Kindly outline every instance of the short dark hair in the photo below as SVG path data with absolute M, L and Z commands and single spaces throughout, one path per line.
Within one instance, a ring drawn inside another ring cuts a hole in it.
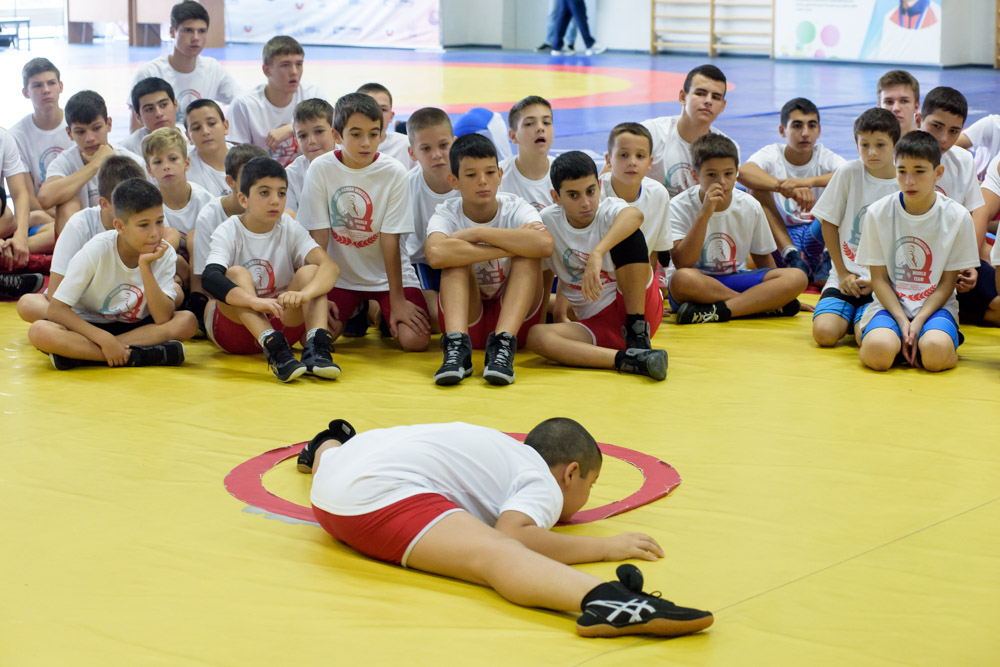
M 699 170 L 707 160 L 719 158 L 731 158 L 737 167 L 739 163 L 739 153 L 738 149 L 732 140 L 720 134 L 710 132 L 696 139 L 691 145 L 692 163 L 695 170 Z
M 334 128 L 340 135 L 352 114 L 359 113 L 373 121 L 378 121 L 381 126 L 384 119 L 381 109 L 376 101 L 369 94 L 356 92 L 346 94 L 337 100 L 334 110 Z
M 131 92 L 131 99 L 133 111 L 138 115 L 139 114 L 141 97 L 159 92 L 165 92 L 172 103 L 176 101 L 174 90 L 170 83 L 163 79 L 158 77 L 148 77 L 141 80 L 134 85 Z
M 557 193 L 561 191 L 562 184 L 568 180 L 574 180 L 590 176 L 599 177 L 595 162 L 591 157 L 581 151 L 568 151 L 557 156 L 550 165 L 549 176 L 553 188 Z
M 46 58 L 38 57 L 30 60 L 23 66 L 22 71 L 23 87 L 27 89 L 29 79 L 34 76 L 47 72 L 54 72 L 58 81 L 60 78 L 60 72 L 52 62 Z
M 224 166 L 225 174 L 235 180 L 239 176 L 239 172 L 246 163 L 255 158 L 262 157 L 268 157 L 267 151 L 260 147 L 253 144 L 240 144 L 230 148 L 226 155 L 224 162 Z
M 592 471 L 601 468 L 603 458 L 600 448 L 591 434 L 580 424 L 573 419 L 557 417 L 546 420 L 536 426 L 527 434 L 524 443 L 538 452 L 549 467 L 575 462 L 579 464 L 581 476 L 588 477 Z
M 853 130 L 855 142 L 857 142 L 858 136 L 863 133 L 882 132 L 888 135 L 894 144 L 900 140 L 901 128 L 898 120 L 890 110 L 874 107 L 863 112 L 854 122 Z
M 114 189 L 112 195 L 112 201 L 116 217 L 126 223 L 135 214 L 163 204 L 162 196 L 157 187 L 143 178 L 130 178 L 119 183 Z
M 780 125 L 787 127 L 792 111 L 798 111 L 806 115 L 815 115 L 818 123 L 820 119 L 820 114 L 818 109 L 812 101 L 807 98 L 799 97 L 788 101 L 783 106 L 780 113 Z
M 310 98 L 299 103 L 295 108 L 293 114 L 293 122 L 296 123 L 319 120 L 326 120 L 332 127 L 333 123 L 334 109 L 326 100 L 318 98 Z
M 727 80 L 723 72 L 716 66 L 709 64 L 703 64 L 691 70 L 686 77 L 683 86 L 684 93 L 690 92 L 693 79 L 696 75 L 701 75 L 711 80 L 720 82 L 726 84 Z M 725 89 L 722 95 L 725 96 Z
M 279 35 L 272 38 L 266 42 L 262 50 L 262 59 L 264 65 L 271 65 L 275 57 L 283 55 L 300 55 L 304 56 L 304 50 L 300 43 L 292 37 L 284 35 Z
M 450 117 L 443 110 L 433 107 L 424 107 L 412 113 L 407 120 L 406 127 L 408 138 L 411 143 L 414 141 L 416 133 L 433 126 L 443 125 L 447 127 L 449 132 L 453 133 L 453 128 Z
M 889 71 L 882 75 L 877 82 L 876 93 L 876 97 L 880 104 L 881 92 L 886 88 L 897 85 L 904 85 L 910 87 L 914 93 L 915 103 L 920 100 L 919 83 L 915 77 L 905 70 L 898 69 Z
M 534 105 L 541 105 L 547 107 L 551 114 L 552 108 L 551 103 L 543 97 L 535 95 L 531 95 L 521 100 L 514 104 L 508 113 L 508 125 L 510 129 L 516 130 L 522 114 L 527 107 Z
M 244 164 L 240 178 L 239 191 L 246 196 L 249 196 L 251 188 L 259 181 L 264 178 L 272 177 L 281 179 L 287 184 L 287 176 L 285 168 L 277 161 L 269 157 L 255 157 Z
M 203 98 L 192 101 L 184 110 L 185 125 L 187 125 L 187 119 L 191 112 L 200 108 L 209 107 L 213 108 L 218 114 L 221 121 L 225 121 L 225 117 L 222 109 L 216 101 L 208 98 Z
M 66 103 L 64 110 L 65 119 L 68 127 L 76 123 L 89 125 L 99 118 L 107 121 L 108 116 L 106 103 L 102 96 L 93 90 L 83 90 L 72 95 Z
M 452 145 L 449 152 L 450 170 L 456 178 L 459 174 L 461 158 L 485 159 L 492 158 L 498 161 L 496 147 L 490 139 L 476 133 L 472 133 L 457 138 Z
M 929 133 L 918 129 L 905 134 L 895 145 L 894 154 L 894 161 L 907 157 L 928 160 L 935 168 L 940 165 L 941 155 L 940 143 Z
M 653 140 L 651 134 L 647 128 L 640 123 L 630 122 L 624 122 L 615 126 L 611 131 L 609 135 L 607 146 L 608 153 L 612 154 L 617 137 L 623 134 L 631 134 L 644 137 L 649 143 L 650 151 L 652 154 L 653 146 Z
M 210 22 L 208 12 L 202 4 L 189 0 L 185 0 L 175 5 L 171 8 L 170 17 L 170 26 L 175 29 L 180 26 L 183 22 L 191 20 L 203 20 L 207 26 Z
M 385 94 L 389 100 L 390 108 L 393 104 L 393 99 L 391 93 L 388 88 L 381 84 L 376 82 L 369 82 L 359 87 L 356 92 L 371 95 L 378 93 Z
M 130 179 L 145 179 L 145 173 L 142 167 L 131 158 L 118 155 L 112 155 L 106 159 L 100 168 L 97 175 L 99 196 L 111 202 L 114 190 L 121 183 Z
M 964 95 L 956 89 L 945 86 L 940 86 L 931 90 L 925 98 L 921 106 L 921 115 L 925 118 L 938 110 L 944 111 L 960 117 L 964 123 L 968 114 L 968 104 Z

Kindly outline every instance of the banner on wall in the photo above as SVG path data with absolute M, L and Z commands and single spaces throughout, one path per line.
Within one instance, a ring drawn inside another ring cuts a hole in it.
M 910 64 L 923 63 L 940 65 L 941 49 L 941 0 L 775 0 L 774 44 L 776 57 L 802 59 L 833 59 Z
M 441 44 L 440 29 L 440 0 L 225 0 L 226 28 L 226 41 L 262 43 L 277 35 L 288 35 L 305 44 L 347 46 L 402 48 L 439 48 Z

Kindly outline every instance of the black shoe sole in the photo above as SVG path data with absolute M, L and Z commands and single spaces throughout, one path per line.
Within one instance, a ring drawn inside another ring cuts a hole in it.
M 618 627 L 608 624 L 583 625 L 577 624 L 576 629 L 580 636 L 590 638 L 607 638 L 628 635 L 644 634 L 671 637 L 686 635 L 701 631 L 711 626 L 714 622 L 714 617 L 710 614 L 701 618 L 683 621 L 659 618 L 655 618 L 645 623 L 639 624 L 634 624 Z
M 485 370 L 483 374 L 483 378 L 492 385 L 497 386 L 506 386 L 514 383 L 515 379 L 515 375 L 512 373 L 508 375 L 497 371 Z
M 453 386 L 458 384 L 465 379 L 471 376 L 473 372 L 471 368 L 464 370 L 463 375 L 459 376 L 457 374 L 451 373 L 441 375 L 435 374 L 434 379 L 435 383 L 439 386 Z

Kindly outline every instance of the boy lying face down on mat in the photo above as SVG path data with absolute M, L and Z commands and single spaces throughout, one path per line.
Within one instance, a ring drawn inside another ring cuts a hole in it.
M 360 434 L 345 420 L 336 419 L 305 446 L 298 459 L 299 471 L 313 474 L 311 502 L 319 524 L 337 539 L 373 558 L 490 587 L 515 604 L 566 611 L 583 611 L 577 622 L 577 632 L 584 637 L 608 637 L 631 634 L 682 635 L 706 629 L 714 620 L 712 613 L 678 606 L 665 599 L 642 592 L 642 575 L 634 565 L 619 565 L 618 582 L 605 582 L 568 564 L 638 558 L 654 561 L 665 554 L 655 539 L 640 533 L 627 533 L 606 538 L 556 533 L 549 530 L 557 521 L 568 521 L 587 501 L 601 470 L 602 455 L 593 437 L 575 420 L 555 417 L 539 424 L 527 436 L 524 444 L 496 430 L 458 422 L 377 429 Z

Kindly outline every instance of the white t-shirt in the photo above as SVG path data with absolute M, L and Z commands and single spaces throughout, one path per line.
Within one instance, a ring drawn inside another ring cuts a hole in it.
M 511 230 L 516 229 L 527 223 L 540 221 L 539 212 L 530 204 L 514 194 L 506 193 L 497 193 L 498 210 L 493 219 L 485 223 L 476 223 L 467 218 L 463 212 L 461 196 L 454 198 L 439 205 L 427 224 L 427 237 L 436 232 L 450 236 L 460 230 L 475 227 L 486 227 Z M 473 270 L 476 276 L 482 298 L 486 300 L 496 298 L 502 291 L 510 272 L 511 257 L 503 257 L 473 264 Z
M 182 209 L 175 210 L 163 205 L 164 219 L 166 226 L 176 229 L 185 236 L 195 229 L 196 221 L 202 209 L 210 203 L 215 197 L 199 185 L 195 183 L 188 183 L 191 187 L 191 193 L 188 202 Z
M 52 130 L 41 130 L 35 124 L 30 113 L 11 127 L 9 131 L 14 138 L 23 163 L 31 175 L 36 194 L 47 176 L 49 167 L 54 159 L 63 151 L 75 146 L 75 142 L 67 135 L 65 119 L 59 126 Z
M 53 298 L 69 306 L 83 319 L 92 323 L 123 322 L 133 323 L 143 320 L 149 313 L 140 268 L 128 268 L 122 261 L 117 248 L 118 231 L 109 229 L 90 239 L 70 260 L 65 277 L 58 287 Z M 164 294 L 172 300 L 176 295 L 174 277 L 176 269 L 176 252 L 168 246 L 164 256 L 152 263 L 153 276 Z
M 775 143 L 761 148 L 747 160 L 755 164 L 768 174 L 778 179 L 799 178 L 811 178 L 830 173 L 845 162 L 843 158 L 818 143 L 814 145 L 811 159 L 807 164 L 799 166 L 790 164 L 785 157 L 786 143 Z M 795 226 L 813 223 L 814 216 L 813 212 L 802 212 L 794 199 L 787 199 L 779 192 L 774 192 L 773 196 L 777 209 L 781 214 L 786 226 Z M 817 200 L 821 195 L 824 188 L 815 186 L 812 190 Z
M 944 175 L 937 181 L 936 190 L 964 206 L 971 212 L 980 207 L 985 205 L 976 173 L 974 160 L 971 153 L 959 147 L 953 147 L 941 155 L 941 163 L 945 168 Z
M 173 89 L 178 106 L 177 122 L 182 124 L 184 111 L 189 104 L 199 99 L 211 99 L 223 104 L 231 102 L 239 92 L 239 87 L 231 74 L 215 59 L 207 56 L 197 55 L 195 69 L 190 73 L 180 73 L 171 67 L 168 54 L 164 54 L 138 68 L 133 78 L 129 91 L 140 81 L 149 77 L 158 77 L 168 82 Z M 132 101 L 130 96 L 126 105 L 131 107 Z
M 907 213 L 902 206 L 900 193 L 894 193 L 880 199 L 869 207 L 862 223 L 862 236 L 857 258 L 858 263 L 867 266 L 879 265 L 887 267 L 890 280 L 906 316 L 911 319 L 919 312 L 923 303 L 937 288 L 943 272 L 969 269 L 979 267 L 979 260 L 971 214 L 960 204 L 938 193 L 935 203 L 927 213 L 917 216 Z M 884 309 L 873 291 L 873 305 L 865 311 L 860 323 L 863 330 L 878 311 Z M 958 303 L 954 289 L 944 307 L 958 321 Z
M 424 247 L 426 242 L 428 222 L 439 205 L 453 198 L 460 197 L 460 193 L 456 190 L 451 190 L 444 194 L 438 194 L 427 185 L 421 168 L 410 169 L 407 175 L 414 226 L 414 232 L 406 237 L 406 252 L 411 263 L 427 263 Z
M 760 204 L 750 195 L 743 191 L 734 189 L 730 206 L 723 211 L 716 211 L 708 221 L 700 258 L 693 267 L 708 275 L 728 275 L 747 269 L 746 260 L 748 254 L 766 255 L 776 250 L 776 246 Z M 671 200 L 670 217 L 673 236 L 675 244 L 686 237 L 702 208 L 702 202 L 699 196 L 700 186 L 695 185 Z
M 503 512 L 516 511 L 526 514 L 541 528 L 549 529 L 557 522 L 562 511 L 563 497 L 559 486 L 544 460 L 535 450 L 496 430 L 458 422 L 454 423 L 402 426 L 359 433 L 342 446 L 328 449 L 322 455 L 317 472 L 313 478 L 310 499 L 313 505 L 337 516 L 356 516 L 373 512 L 415 495 L 430 493 L 440 494 L 492 527 Z
M 140 127 L 129 135 L 128 137 L 121 141 L 119 145 L 123 148 L 130 151 L 143 158 L 142 141 L 151 133 L 144 127 Z M 184 128 L 181 126 L 174 127 L 184 136 Z M 191 143 L 187 143 L 189 152 L 191 148 Z
M 385 141 L 380 144 L 378 149 L 380 153 L 391 156 L 401 162 L 408 170 L 413 168 L 417 163 L 410 158 L 408 150 L 410 144 L 407 135 L 391 130 L 387 132 Z
M 870 272 L 866 266 L 861 266 L 855 261 L 861 237 L 862 221 L 869 206 L 886 195 L 899 192 L 899 186 L 896 178 L 880 179 L 869 174 L 861 160 L 855 159 L 844 164 L 836 170 L 823 193 L 817 200 L 812 210 L 814 216 L 839 228 L 840 250 L 846 269 L 864 279 L 870 279 Z M 838 289 L 840 284 L 835 265 L 831 267 L 830 276 L 824 287 Z
M 1000 152 L 1000 115 L 991 114 L 979 119 L 963 132 L 971 142 L 978 176 L 981 181 L 988 165 Z
M 210 251 L 212 235 L 217 228 L 230 217 L 225 213 L 222 203 L 222 197 L 215 197 L 205 204 L 197 216 L 195 226 L 195 235 L 193 248 L 189 248 L 191 255 L 192 274 L 197 275 L 202 275 Z
M 89 240 L 106 231 L 102 223 L 99 206 L 84 208 L 70 217 L 58 238 L 53 251 L 50 272 L 65 276 L 70 260 Z
M 603 289 L 597 301 L 587 301 L 582 294 L 582 278 L 591 252 L 612 227 L 615 219 L 629 204 L 617 197 L 601 199 L 593 221 L 586 228 L 576 229 L 570 225 L 561 206 L 552 204 L 541 212 L 542 221 L 555 240 L 553 254 L 546 260 L 547 266 L 558 278 L 560 292 L 567 298 L 578 319 L 586 319 L 599 313 L 616 299 L 617 284 L 614 265 L 609 253 L 604 254 L 600 278 Z
M 0 180 L 9 178 L 15 175 L 28 172 L 28 170 L 23 163 L 14 137 L 5 130 L 0 127 Z
M 232 191 L 226 182 L 226 175 L 224 170 L 217 170 L 204 162 L 196 149 L 192 148 L 189 152 L 190 166 L 186 176 L 189 182 L 196 183 L 215 196 L 224 196 L 230 194 Z
M 47 178 L 57 177 L 67 177 L 84 167 L 79 147 L 75 145 L 60 153 L 50 164 L 47 173 Z M 98 177 L 96 173 L 80 190 L 77 194 L 83 207 L 96 206 L 99 202 Z M 139 156 L 128 150 L 113 144 L 109 144 L 117 155 L 130 158 L 139 166 L 144 168 L 144 160 Z
M 291 164 L 286 167 L 287 184 L 285 208 L 293 211 L 297 211 L 299 206 L 304 185 L 306 173 L 309 166 L 309 162 L 305 155 L 299 155 Z
M 218 227 L 212 235 L 210 252 L 206 264 L 219 264 L 226 268 L 237 265 L 245 267 L 252 274 L 257 297 L 272 298 L 286 291 L 297 270 L 305 265 L 307 253 L 319 247 L 308 233 L 287 214 L 283 214 L 270 232 L 261 234 L 252 232 L 243 225 L 238 216 L 232 216 Z
M 647 176 L 665 185 L 671 197 L 674 197 L 695 184 L 691 144 L 680 137 L 676 127 L 681 115 L 650 119 L 642 122 L 652 135 L 653 141 L 653 162 Z M 723 136 L 728 136 L 711 126 L 710 132 Z M 738 152 L 740 146 L 735 142 Z M 737 164 L 741 161 L 737 158 Z
M 380 240 L 382 233 L 409 234 L 414 231 L 410 200 L 405 168 L 395 159 L 379 154 L 371 164 L 361 169 L 354 169 L 342 164 L 338 150 L 316 157 L 308 169 L 297 217 L 298 222 L 307 230 L 330 229 L 330 237 L 327 250 L 340 269 L 338 288 L 365 291 L 387 291 L 389 287 Z M 401 261 L 404 287 L 420 287 L 410 263 Z M 406 253 L 401 240 L 401 255 Z
M 289 137 L 274 150 L 267 149 L 266 136 L 274 129 L 292 123 L 294 109 L 301 101 L 322 96 L 320 89 L 314 84 L 300 83 L 290 103 L 284 107 L 275 107 L 265 96 L 265 83 L 236 97 L 229 109 L 230 132 L 229 139 L 236 143 L 252 143 L 268 151 L 270 156 L 284 165 L 290 164 L 298 154 L 298 149 L 293 135 Z
M 644 219 L 640 228 L 645 238 L 647 247 L 650 252 L 666 251 L 672 248 L 673 244 L 669 218 L 669 195 L 666 189 L 662 184 L 645 176 L 641 182 L 639 194 L 635 201 L 627 203 L 637 208 L 643 213 Z M 600 176 L 601 190 L 601 199 L 614 197 L 619 198 L 612 185 L 612 176 L 609 171 Z
M 986 170 L 982 183 L 982 187 L 992 192 L 1000 197 L 1000 152 L 990 162 Z
M 503 170 L 503 174 L 499 191 L 517 195 L 533 206 L 539 211 L 553 204 L 551 194 L 552 186 L 548 171 L 543 178 L 536 180 L 527 179 L 516 167 L 516 155 L 499 162 L 499 167 Z M 548 159 L 550 167 L 553 159 L 550 155 Z

